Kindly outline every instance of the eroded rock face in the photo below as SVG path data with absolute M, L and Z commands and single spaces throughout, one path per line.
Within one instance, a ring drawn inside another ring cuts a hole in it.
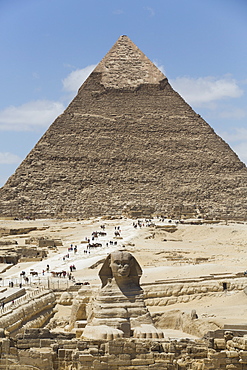
M 16 335 L 19 331 L 23 331 L 27 328 L 37 328 L 41 327 L 52 317 L 54 313 L 53 309 L 56 304 L 56 298 L 54 293 L 50 291 L 43 290 L 33 296 L 29 296 L 25 299 L 24 295 L 24 301 L 5 312 L 1 314 L 0 321 L 0 327 L 8 331 L 12 335 Z
M 91 287 L 86 286 L 82 286 L 78 292 L 75 298 L 72 303 L 71 313 L 70 322 L 70 329 L 72 330 L 75 326 L 76 321 L 79 321 L 83 320 L 86 322 L 88 314 L 88 309 L 90 298 L 92 294 L 92 290 Z
M 154 338 L 158 338 L 164 336 L 162 332 L 156 329 L 153 325 L 151 317 L 143 299 L 143 292 L 139 284 L 140 277 L 142 273 L 141 267 L 132 254 L 122 250 L 109 254 L 99 273 L 100 278 L 102 282 L 102 286 L 97 296 L 92 299 L 88 320 L 88 324 L 84 330 L 83 337 L 91 339 L 109 339 L 125 337 Z

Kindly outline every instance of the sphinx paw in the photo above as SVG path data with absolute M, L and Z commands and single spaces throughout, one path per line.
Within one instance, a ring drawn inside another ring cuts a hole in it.
M 157 329 L 152 325 L 146 324 L 141 324 L 141 325 L 133 329 L 133 334 L 134 338 L 145 339 L 159 339 L 164 338 L 163 330 Z
M 101 339 L 114 340 L 112 339 L 122 338 L 124 335 L 123 331 L 118 329 L 107 326 L 105 326 L 104 325 L 103 330 L 101 326 L 100 328 L 101 332 Z
M 123 331 L 115 328 L 110 327 L 106 325 L 100 325 L 98 326 L 86 326 L 84 331 L 83 333 L 83 337 L 88 339 L 103 340 L 111 340 L 119 338 L 122 338 L 124 335 Z

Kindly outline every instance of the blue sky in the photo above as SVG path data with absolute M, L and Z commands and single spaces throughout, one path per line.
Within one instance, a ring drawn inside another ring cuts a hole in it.
M 214 129 L 232 148 L 243 162 L 247 162 L 247 0 L 89 0 L 0 0 L 0 161 L 0 186 L 2 186 L 33 147 L 52 122 L 68 105 L 87 76 L 121 35 L 125 34 L 165 73 L 174 89 L 180 93 L 184 98 Z

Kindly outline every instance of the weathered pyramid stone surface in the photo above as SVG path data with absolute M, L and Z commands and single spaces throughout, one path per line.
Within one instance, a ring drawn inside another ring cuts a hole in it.
M 171 87 L 167 79 L 156 67 L 132 42 L 127 36 L 121 36 L 80 88 L 77 95 L 62 115 L 57 118 L 0 191 L 0 215 L 23 217 L 84 217 L 109 214 L 113 215 L 121 214 L 126 206 L 142 209 L 151 209 L 158 213 L 164 213 L 183 206 L 194 207 L 202 207 L 206 213 L 214 215 L 229 214 L 233 216 L 244 216 L 246 211 L 247 179 L 247 169 L 231 149 L 213 130 Z

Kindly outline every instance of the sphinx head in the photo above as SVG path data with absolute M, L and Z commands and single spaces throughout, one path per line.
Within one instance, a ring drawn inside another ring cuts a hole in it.
M 139 287 L 139 281 L 142 274 L 142 271 L 140 266 L 133 255 L 128 252 L 124 250 L 120 250 L 112 253 L 108 255 L 99 273 L 100 278 L 102 282 L 102 288 L 107 284 L 108 279 L 114 278 L 118 281 L 123 281 L 129 279 Z

